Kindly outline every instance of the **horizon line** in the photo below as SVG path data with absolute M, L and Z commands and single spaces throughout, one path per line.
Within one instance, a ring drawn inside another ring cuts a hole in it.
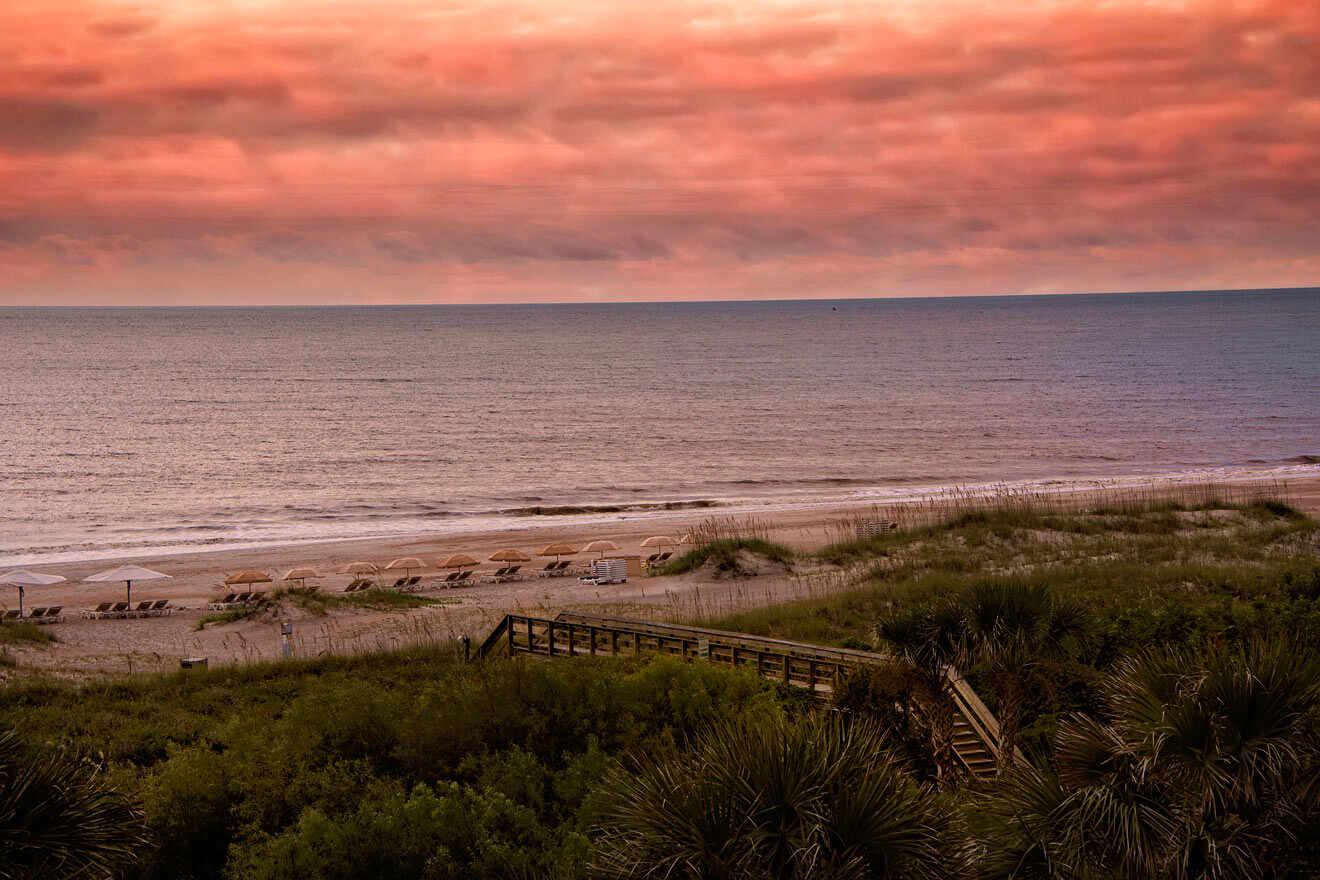
M 198 303 L 160 304 L 14 304 L 0 305 L 0 310 L 77 309 L 201 309 L 224 310 L 257 309 L 344 309 L 512 306 L 575 306 L 716 304 L 721 303 L 825 303 L 903 300 L 964 300 L 1073 297 L 1096 296 L 1156 296 L 1218 293 L 1229 294 L 1250 294 L 1304 292 L 1320 292 L 1320 284 L 1277 287 L 1170 289 L 1156 290 L 1124 290 L 1017 293 L 867 296 L 759 298 L 572 300 L 479 302 L 280 303 L 276 302 L 228 305 Z

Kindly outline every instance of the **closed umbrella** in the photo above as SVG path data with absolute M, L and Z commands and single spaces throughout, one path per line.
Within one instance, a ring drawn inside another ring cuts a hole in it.
M 529 562 L 531 557 L 527 554 L 514 548 L 507 548 L 496 551 L 488 557 L 490 561 L 497 562 Z
M 420 559 L 416 557 L 403 557 L 391 561 L 385 567 L 386 570 L 394 570 L 401 569 L 405 570 L 405 576 L 410 577 L 412 569 L 418 569 L 425 568 L 426 564 Z
M 292 569 L 285 573 L 281 580 L 288 581 L 298 581 L 300 586 L 305 586 L 305 580 L 310 579 L 316 579 L 322 577 L 316 569 L 307 567 Z
M 103 582 L 124 581 L 126 585 L 126 601 L 131 605 L 131 585 L 133 581 L 139 581 L 171 578 L 172 576 L 139 566 L 127 565 L 99 572 L 83 579 L 83 582 Z
M 598 552 L 603 558 L 603 553 L 607 551 L 615 551 L 619 549 L 618 545 L 613 542 L 608 540 L 601 539 L 595 540 L 589 543 L 582 548 L 581 552 Z
M 224 582 L 226 586 L 245 585 L 249 585 L 259 583 L 269 583 L 273 580 L 266 572 L 255 570 L 243 570 L 227 577 Z
M 18 610 L 20 618 L 22 615 L 24 590 L 25 586 L 45 586 L 65 581 L 64 576 L 50 575 L 23 569 L 16 569 L 0 574 L 0 583 L 18 588 L 19 604 Z
M 578 548 L 566 543 L 551 543 L 540 550 L 538 555 L 543 557 L 548 556 L 553 556 L 557 560 L 564 555 L 573 555 L 579 552 Z
M 446 557 L 438 562 L 438 568 L 460 568 L 479 564 L 479 560 L 470 555 L 461 553 L 457 553 Z

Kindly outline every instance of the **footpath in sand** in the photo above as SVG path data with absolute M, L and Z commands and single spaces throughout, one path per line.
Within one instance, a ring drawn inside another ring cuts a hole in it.
M 244 619 L 197 629 L 210 601 L 227 590 L 221 585 L 227 573 L 255 567 L 276 577 L 289 568 L 311 565 L 327 575 L 320 583 L 323 593 L 340 593 L 350 577 L 331 573 L 352 560 L 369 560 L 381 565 L 399 556 L 418 556 L 429 562 L 459 550 L 483 559 L 498 549 L 514 545 L 529 553 L 554 540 L 580 544 L 600 537 L 617 543 L 624 554 L 641 554 L 640 542 L 654 533 L 679 535 L 713 521 L 710 510 L 683 516 L 641 517 L 611 524 L 501 530 L 459 535 L 380 539 L 223 551 L 163 557 L 72 563 L 47 568 L 70 579 L 67 583 L 27 591 L 27 606 L 63 604 L 66 620 L 48 627 L 58 641 L 42 644 L 12 642 L 4 647 L 19 665 L 0 669 L 0 676 L 11 678 L 38 669 L 75 677 L 178 668 L 181 657 L 206 657 L 212 666 L 278 658 L 282 652 L 281 622 L 291 622 L 293 656 L 308 657 L 386 649 L 467 637 L 479 642 L 506 612 L 550 617 L 567 608 L 679 622 L 846 590 L 854 581 L 848 573 L 805 559 L 790 572 L 773 563 L 749 560 L 741 577 L 730 577 L 709 567 L 682 575 L 630 578 L 626 584 L 595 586 L 567 577 L 484 584 L 454 589 L 429 589 L 418 596 L 444 603 L 399 610 L 340 607 L 319 614 L 289 600 Z M 879 510 L 868 504 L 782 512 L 739 523 L 740 529 L 805 552 L 846 537 L 859 518 L 894 514 L 894 508 Z M 123 584 L 83 584 L 78 580 L 106 566 L 132 562 L 170 574 L 172 579 L 134 584 L 133 600 L 167 599 L 180 610 L 168 617 L 85 621 L 78 612 L 102 602 L 123 600 Z M 1320 478 L 1288 483 L 1288 500 L 1311 515 L 1320 515 Z M 908 509 L 916 515 L 935 516 L 939 510 L 928 505 Z M 285 585 L 278 582 L 256 586 L 269 591 Z M 498 565 L 487 562 L 478 571 L 493 571 Z

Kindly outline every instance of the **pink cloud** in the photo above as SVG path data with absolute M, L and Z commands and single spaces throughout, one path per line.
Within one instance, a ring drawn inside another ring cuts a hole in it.
M 1092 4 L 970 13 L 949 7 L 914 16 L 905 7 L 694 3 L 604 11 L 588 5 L 273 4 L 240 12 L 64 0 L 0 11 L 0 270 L 0 302 L 141 301 L 150 289 L 174 300 L 303 301 L 313 277 L 326 299 L 402 300 L 874 295 L 1303 284 L 1315 281 L 1311 226 L 1320 202 L 1320 11 L 1307 4 L 1096 7 Z

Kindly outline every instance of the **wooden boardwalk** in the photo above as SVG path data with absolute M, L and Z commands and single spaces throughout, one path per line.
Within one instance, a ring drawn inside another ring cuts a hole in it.
M 891 663 L 893 659 L 883 654 L 821 646 L 717 630 L 607 616 L 565 612 L 552 619 L 507 614 L 478 649 L 478 657 L 501 651 L 555 657 L 636 655 L 649 651 L 752 670 L 762 677 L 809 690 L 815 696 L 825 701 L 833 698 L 842 677 L 861 668 Z M 951 667 L 947 671 L 957 712 L 954 733 L 954 752 L 970 773 L 981 779 L 995 775 L 999 737 L 999 724 L 968 684 Z

